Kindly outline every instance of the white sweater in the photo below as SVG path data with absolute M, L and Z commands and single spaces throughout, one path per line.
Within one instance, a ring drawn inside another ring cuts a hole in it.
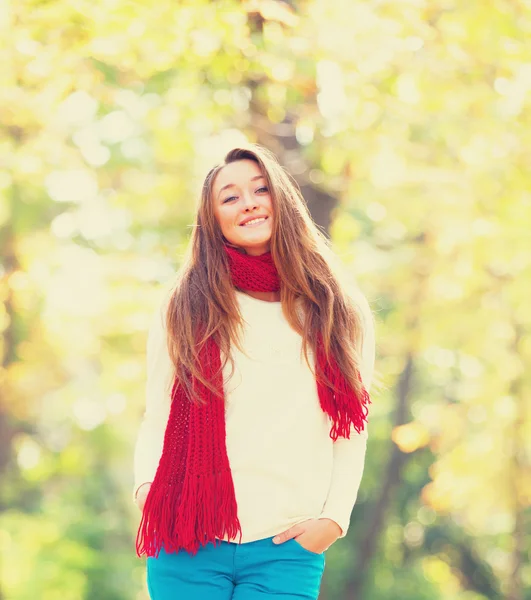
M 330 420 L 320 407 L 315 379 L 301 354 L 302 338 L 290 327 L 283 314 L 280 302 L 266 302 L 238 291 L 237 296 L 245 323 L 242 340 L 249 358 L 234 348 L 235 372 L 230 381 L 230 361 L 224 368 L 226 408 L 226 443 L 242 531 L 242 543 L 273 536 L 295 524 L 311 518 L 330 518 L 342 528 L 341 538 L 346 534 L 362 477 L 366 448 L 367 430 L 359 434 L 352 430 L 351 439 L 340 438 L 335 442 L 329 437 Z M 166 299 L 157 310 L 148 334 L 146 408 L 136 442 L 134 458 L 135 491 L 143 483 L 153 481 L 161 454 L 165 429 L 169 415 L 172 366 L 167 350 L 165 324 Z M 375 348 L 374 324 L 368 303 L 361 294 L 355 297 L 364 317 L 365 331 L 360 372 L 365 386 L 369 390 L 374 368 Z M 309 350 L 309 359 L 313 361 L 313 353 Z

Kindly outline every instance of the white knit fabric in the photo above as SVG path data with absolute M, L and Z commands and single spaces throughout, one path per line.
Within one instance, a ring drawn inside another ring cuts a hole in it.
M 235 372 L 230 380 L 230 362 L 225 366 L 226 442 L 243 536 L 241 542 L 248 542 L 275 535 L 295 524 L 311 518 L 331 518 L 342 528 L 342 538 L 347 532 L 362 476 L 366 449 L 367 428 L 361 435 L 352 430 L 351 439 L 340 438 L 334 443 L 329 436 L 330 421 L 320 408 L 315 379 L 301 354 L 302 338 L 290 327 L 283 314 L 280 302 L 268 302 L 256 299 L 242 292 L 237 292 L 241 312 L 246 324 L 242 336 L 246 356 L 234 348 Z M 172 367 L 166 344 L 165 318 L 166 298 L 156 312 L 148 334 L 147 361 L 146 408 L 138 434 L 134 456 L 135 491 L 142 483 L 153 481 L 162 451 L 164 433 L 169 414 Z M 356 293 L 356 301 L 364 314 L 365 331 L 362 355 L 361 375 L 366 388 L 370 388 L 374 368 L 375 350 L 374 324 L 368 303 L 361 293 Z

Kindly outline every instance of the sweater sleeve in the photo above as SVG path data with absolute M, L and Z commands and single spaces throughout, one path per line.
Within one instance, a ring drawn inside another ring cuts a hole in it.
M 171 386 L 173 379 L 173 366 L 167 350 L 165 318 L 166 303 L 163 302 L 157 309 L 154 315 L 148 332 L 146 352 L 146 368 L 145 409 L 138 433 L 134 451 L 134 495 L 142 484 L 152 482 L 154 478 L 162 452 L 165 431 L 170 411 Z
M 367 439 L 368 435 L 366 427 L 359 435 L 352 427 L 350 439 L 339 438 L 334 442 L 333 457 L 333 471 L 331 483 L 327 499 L 319 518 L 327 518 L 336 522 L 342 530 L 340 537 L 345 537 L 349 527 L 351 514 L 355 503 L 363 474 Z M 361 355 L 360 374 L 365 387 L 369 392 L 374 370 L 375 354 L 375 333 L 374 322 L 369 304 L 365 298 L 357 295 L 356 300 L 362 314 L 364 330 L 364 337 Z

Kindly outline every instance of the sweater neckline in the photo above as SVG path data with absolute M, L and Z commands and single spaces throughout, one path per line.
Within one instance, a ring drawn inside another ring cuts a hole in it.
M 279 301 L 271 301 L 261 300 L 250 295 L 246 293 L 236 289 L 235 291 L 237 295 L 241 298 L 243 298 L 247 299 L 251 302 L 262 305 L 274 305 L 281 306 L 281 302 Z

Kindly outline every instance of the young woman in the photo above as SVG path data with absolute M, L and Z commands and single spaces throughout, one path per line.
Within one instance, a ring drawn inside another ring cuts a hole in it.
M 135 447 L 135 499 L 143 514 L 137 537 L 137 555 L 147 555 L 147 583 L 152 600 L 214 600 L 317 599 L 325 562 L 325 551 L 347 532 L 363 471 L 367 435 L 366 422 L 374 360 L 374 331 L 371 311 L 363 295 L 345 284 L 339 264 L 309 214 L 297 186 L 267 149 L 253 145 L 228 152 L 225 161 L 207 174 L 187 255 L 174 285 L 158 309 L 148 337 L 147 356 L 148 365 L 146 410 Z

